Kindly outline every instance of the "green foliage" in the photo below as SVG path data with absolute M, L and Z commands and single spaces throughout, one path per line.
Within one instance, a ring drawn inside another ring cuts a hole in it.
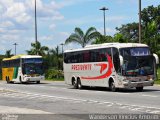
M 128 40 L 126 38 L 125 40 L 123 34 L 119 33 L 117 33 L 113 36 L 115 37 L 113 38 L 115 42 L 124 43 L 128 43 Z
M 26 50 L 27 54 L 32 55 L 38 55 L 36 54 L 43 56 L 45 56 L 47 51 L 50 49 L 46 46 L 41 46 L 41 43 L 39 42 L 35 42 L 37 43 L 31 43 L 31 48 L 32 46 L 31 50 Z
M 0 81 L 2 78 L 2 62 L 3 58 L 7 57 L 4 55 L 0 55 Z
M 160 30 L 160 11 L 159 13 L 160 9 L 160 5 L 159 5 L 156 7 L 155 8 L 152 4 L 152 6 L 148 6 L 148 7 L 143 9 L 141 13 L 142 15 L 142 22 L 143 20 L 142 24 L 145 26 L 147 26 L 147 24 L 153 22 L 151 21 L 156 21 L 158 25 L 158 26 Z
M 158 77 L 157 75 L 158 79 L 156 81 L 155 79 L 155 84 L 160 84 L 160 66 L 157 71 L 157 73 Z
M 54 68 L 58 70 L 62 70 L 63 68 L 63 57 L 62 53 L 59 52 L 59 47 L 58 46 L 54 49 L 50 49 L 44 58 L 44 64 L 46 67 L 46 69 Z
M 70 37 L 66 39 L 65 44 L 72 43 L 77 43 L 81 45 L 83 47 L 84 47 L 89 43 L 91 42 L 99 36 L 100 34 L 101 33 L 97 32 L 96 28 L 92 27 L 90 27 L 86 32 L 85 34 L 81 29 L 82 28 L 75 28 L 74 33 L 73 33 L 69 36 Z
M 11 53 L 11 48 L 10 50 L 6 50 L 5 57 L 5 58 L 9 58 L 14 55 L 12 54 Z
M 157 33 L 158 29 L 158 27 L 156 26 L 158 26 L 156 22 L 155 21 L 151 21 L 153 22 L 148 23 L 144 30 L 144 34 L 145 40 L 143 42 L 147 44 L 151 47 L 151 51 L 154 53 L 158 53 L 156 54 L 160 55 L 159 53 L 160 51 L 160 46 L 159 48 L 160 42 L 159 43 L 160 38 L 160 34 Z
M 63 78 L 64 77 L 63 72 L 62 70 L 49 69 L 46 73 L 45 78 L 49 80 Z
M 114 38 L 113 40 L 112 36 L 109 36 L 99 35 L 99 37 L 97 37 L 95 41 L 92 42 L 92 44 L 100 44 L 105 43 L 114 42 Z
M 138 42 L 138 23 L 134 23 L 136 22 L 132 23 L 129 23 L 125 25 L 122 25 L 122 26 L 118 28 L 117 26 L 116 29 L 117 30 L 119 31 L 119 34 L 123 35 L 123 39 L 127 41 L 123 41 L 126 42 Z

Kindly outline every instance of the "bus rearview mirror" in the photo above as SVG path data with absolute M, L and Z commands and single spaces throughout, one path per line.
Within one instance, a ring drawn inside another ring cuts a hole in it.
M 156 64 L 159 64 L 159 58 L 157 54 L 153 54 L 153 55 L 155 59 Z
M 119 58 L 120 60 L 120 66 L 122 66 L 124 62 L 123 58 L 120 54 Z

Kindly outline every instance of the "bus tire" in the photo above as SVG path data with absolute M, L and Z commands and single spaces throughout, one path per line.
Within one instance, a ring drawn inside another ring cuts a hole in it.
M 115 83 L 113 79 L 110 79 L 109 82 L 109 87 L 110 91 L 115 92 L 117 91 L 117 88 L 115 87 Z
M 136 87 L 136 89 L 138 92 L 142 92 L 143 91 L 143 87 Z
M 78 77 L 77 81 L 77 85 L 78 89 L 82 89 L 83 85 L 82 87 L 81 81 Z
M 10 77 L 6 76 L 6 81 L 8 85 L 10 83 L 9 78 Z
M 72 78 L 72 84 L 74 89 L 77 89 L 78 88 L 77 84 L 77 80 L 74 78 Z
M 36 81 L 37 84 L 40 84 L 40 81 Z
M 20 84 L 23 84 L 21 76 L 19 78 Z

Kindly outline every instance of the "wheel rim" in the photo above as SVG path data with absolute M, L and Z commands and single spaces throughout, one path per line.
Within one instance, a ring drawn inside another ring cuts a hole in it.
M 73 80 L 72 85 L 73 83 L 73 87 L 77 89 L 78 85 L 77 87 L 77 81 L 75 80 Z
M 78 80 L 78 88 L 81 89 L 82 87 L 81 82 L 82 81 Z
M 111 84 L 111 91 L 115 91 L 116 90 L 115 87 L 115 83 L 113 81 Z
M 73 86 L 75 86 L 76 85 L 76 81 L 74 80 L 73 82 Z

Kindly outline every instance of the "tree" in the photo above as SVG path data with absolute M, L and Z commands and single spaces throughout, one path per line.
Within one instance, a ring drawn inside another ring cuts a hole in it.
M 125 40 L 123 34 L 119 33 L 116 33 L 114 36 L 114 41 L 116 42 L 123 43 L 127 43 L 128 41 L 126 38 Z
M 81 45 L 83 47 L 84 47 L 88 44 L 93 40 L 97 38 L 100 34 L 101 33 L 97 32 L 96 28 L 92 27 L 91 27 L 86 31 L 85 35 L 84 32 L 80 29 L 82 28 L 75 28 L 74 33 L 73 33 L 69 36 L 70 37 L 66 39 L 65 44 L 72 43 L 77 43 Z
M 151 51 L 159 55 L 160 58 L 160 11 L 159 13 L 160 9 L 160 5 L 159 5 L 156 7 L 155 8 L 152 4 L 152 6 L 148 6 L 148 7 L 143 9 L 142 12 L 142 18 L 143 34 L 143 42 L 149 45 L 151 49 Z
M 96 40 L 91 43 L 94 44 L 98 44 L 107 43 L 114 42 L 114 40 L 112 36 L 107 36 L 101 35 L 95 39 Z
M 48 50 L 47 55 L 45 57 L 45 66 L 48 67 L 45 69 L 49 69 L 48 68 L 51 69 L 55 69 L 62 70 L 63 64 L 63 58 L 62 54 L 60 54 L 59 50 L 59 46 L 58 46 L 53 49 Z
M 144 33 L 145 41 L 143 41 L 151 47 L 151 51 L 160 55 L 159 53 L 160 51 L 160 41 L 159 43 L 160 39 L 160 34 L 157 33 L 158 29 L 157 23 L 154 21 L 153 20 L 150 24 L 149 22 L 145 28 Z
M 135 23 L 131 23 L 124 25 L 122 25 L 122 26 L 118 28 L 119 27 L 116 27 L 116 31 L 117 29 L 121 35 L 122 34 L 125 40 L 129 42 L 138 42 L 138 23 L 133 22 Z
M 160 11 L 159 13 L 160 9 L 160 5 L 159 5 L 156 7 L 155 8 L 152 4 L 152 6 L 148 6 L 148 7 L 143 9 L 141 13 L 142 15 L 142 22 L 143 26 L 147 26 L 147 24 L 153 22 L 151 21 L 155 21 L 157 24 L 158 30 L 160 33 Z
M 32 46 L 31 50 L 26 50 L 27 54 L 32 55 L 38 55 L 45 56 L 47 51 L 50 49 L 46 46 L 41 46 L 41 43 L 39 42 L 35 42 L 37 43 L 31 43 L 31 48 Z
M 9 58 L 14 55 L 12 54 L 11 53 L 11 48 L 10 50 L 6 50 L 5 57 L 7 58 Z

